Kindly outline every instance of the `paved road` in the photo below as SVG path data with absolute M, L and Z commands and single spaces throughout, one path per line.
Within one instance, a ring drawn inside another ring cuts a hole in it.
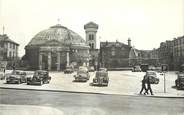
M 23 106 L 31 106 L 46 107 L 53 108 L 53 109 L 65 114 L 66 115 L 144 115 L 142 114 L 149 115 L 184 115 L 184 99 L 182 98 L 156 98 L 141 96 L 128 96 L 108 95 L 90 94 L 74 93 L 54 92 L 42 91 L 20 90 L 4 89 L 0 89 L 0 105 L 2 105 L 6 107 L 1 107 L 0 112 L 2 114 L 4 110 L 5 112 L 9 106 L 16 105 L 19 107 L 18 105 Z M 42 113 L 41 109 L 36 109 L 38 113 Z M 22 108 L 24 111 L 25 112 L 24 108 Z M 7 105 L 8 107 L 5 106 Z M 2 108 L 7 108 L 5 109 Z
M 137 95 L 139 92 L 141 88 L 141 81 L 145 73 L 143 72 L 120 71 L 119 71 L 108 71 L 109 79 L 109 83 L 108 87 L 102 87 L 90 86 L 95 76 L 95 72 L 90 72 L 90 78 L 91 79 L 86 82 L 73 82 L 74 78 L 73 75 L 77 74 L 76 73 L 75 71 L 73 74 L 65 74 L 62 72 L 50 72 L 50 76 L 53 78 L 49 84 L 45 84 L 41 86 L 30 85 L 24 84 L 26 83 L 20 84 L 6 84 L 6 82 L 2 80 L 0 80 L 0 87 L 15 88 L 31 89 L 50 90 L 57 90 L 68 91 L 87 92 L 103 93 L 108 94 L 114 94 L 133 95 Z M 167 73 L 166 74 L 166 93 L 164 93 L 164 87 L 163 89 L 164 83 L 164 79 L 163 75 L 159 75 L 159 73 L 157 74 L 160 80 L 160 83 L 152 86 L 153 91 L 155 96 L 183 96 L 184 98 L 184 91 L 182 90 L 178 90 L 172 86 L 176 85 L 175 84 L 176 74 L 173 72 L 169 72 Z

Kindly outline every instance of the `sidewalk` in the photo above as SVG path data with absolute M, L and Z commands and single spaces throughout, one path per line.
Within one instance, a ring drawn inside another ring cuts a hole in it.
M 109 86 L 107 87 L 100 87 L 90 86 L 90 84 L 95 74 L 94 73 L 90 73 L 91 75 L 90 79 L 88 82 L 84 83 L 77 82 L 73 82 L 74 78 L 73 77 L 74 74 L 63 74 L 63 72 L 54 72 L 49 74 L 53 77 L 50 83 L 51 84 L 45 84 L 41 86 L 34 85 L 18 84 L 6 84 L 5 81 L 1 80 L 0 83 L 0 88 L 20 89 L 33 90 L 53 91 L 62 92 L 78 92 L 85 93 L 83 92 L 90 93 L 110 94 L 122 95 L 141 96 L 145 96 L 143 95 L 139 95 L 139 92 L 141 88 L 141 80 L 144 73 L 136 73 L 138 72 L 133 73 L 128 71 L 127 72 L 117 71 L 119 72 L 113 71 L 109 73 L 110 80 L 109 82 Z M 166 93 L 164 93 L 163 85 L 163 81 L 162 77 L 164 76 L 159 76 L 161 82 L 157 85 L 152 85 L 152 87 L 154 94 L 152 97 L 184 97 L 184 90 L 177 90 L 173 88 L 172 89 L 173 83 L 174 77 L 175 77 L 173 73 L 167 73 L 166 76 L 167 77 L 166 82 Z

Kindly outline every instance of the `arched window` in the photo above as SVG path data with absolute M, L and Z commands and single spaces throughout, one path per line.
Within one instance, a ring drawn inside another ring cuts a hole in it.
M 93 34 L 89 34 L 89 40 L 94 40 L 94 35 Z

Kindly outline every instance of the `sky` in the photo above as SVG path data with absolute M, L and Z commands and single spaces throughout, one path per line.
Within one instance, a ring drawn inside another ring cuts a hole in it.
M 85 34 L 84 25 L 89 22 L 92 21 L 98 24 L 99 28 L 97 34 L 97 44 L 99 48 L 99 41 L 118 41 L 126 44 L 129 37 L 132 41 L 132 46 L 138 49 L 150 50 L 154 48 L 158 48 L 161 42 L 168 40 L 172 40 L 176 37 L 183 36 L 184 34 L 184 0 L 0 0 L 0 34 L 3 34 L 3 25 L 5 29 L 4 33 L 7 34 L 11 39 L 20 44 L 19 49 L 19 56 L 23 56 L 25 52 L 24 48 L 29 42 L 37 33 L 54 25 L 59 23 L 64 26 L 74 31 L 80 35 L 85 39 Z M 58 23 L 58 18 L 60 20 Z

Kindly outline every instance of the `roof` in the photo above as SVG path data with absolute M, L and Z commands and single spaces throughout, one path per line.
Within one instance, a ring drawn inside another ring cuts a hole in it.
M 0 35 L 0 42 L 8 42 L 13 43 L 17 45 L 19 45 L 19 44 L 10 39 L 6 34 L 2 34 L 4 35 Z
M 88 23 L 84 25 L 84 29 L 89 28 L 94 28 L 98 29 L 98 25 L 95 23 L 91 21 L 92 22 L 88 22 Z
M 35 35 L 32 39 L 28 44 L 27 46 L 38 45 L 45 45 L 51 41 L 59 42 L 57 43 L 61 45 L 65 44 L 63 45 L 74 44 L 79 44 L 85 46 L 86 44 L 85 40 L 78 34 L 71 30 L 66 27 L 63 26 L 59 24 L 52 26 L 48 29 L 43 30 Z
M 129 47 L 131 46 L 127 46 L 129 45 L 116 41 L 117 42 L 109 42 L 105 41 L 107 42 L 100 42 L 100 46 L 103 47 L 113 47 L 111 46 L 122 47 L 123 46 L 131 48 Z

